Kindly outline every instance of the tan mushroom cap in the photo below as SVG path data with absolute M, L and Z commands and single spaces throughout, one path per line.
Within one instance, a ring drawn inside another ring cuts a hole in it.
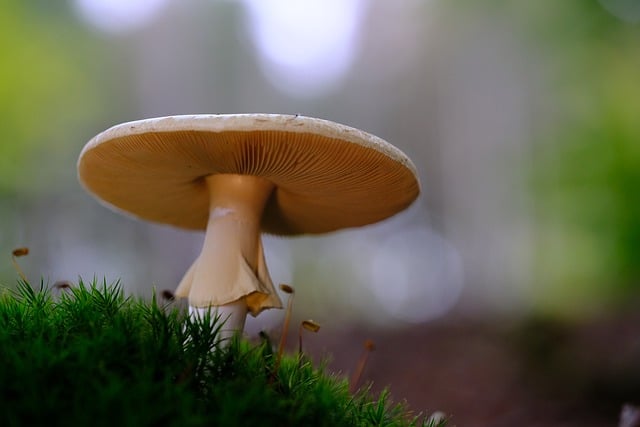
M 234 115 L 197 115 L 156 118 L 125 123 L 110 128 L 89 141 L 81 152 L 78 163 L 79 179 L 86 189 L 111 206 L 143 219 L 189 229 L 206 229 L 209 213 L 209 196 L 204 177 L 214 174 L 239 174 L 263 177 L 275 184 L 275 189 L 266 205 L 262 221 L 262 231 L 273 234 L 286 235 L 328 232 L 343 228 L 366 225 L 389 217 L 409 206 L 419 194 L 420 187 L 414 165 L 401 151 L 379 138 L 356 129 L 324 120 L 292 115 L 260 114 L 238 114 Z

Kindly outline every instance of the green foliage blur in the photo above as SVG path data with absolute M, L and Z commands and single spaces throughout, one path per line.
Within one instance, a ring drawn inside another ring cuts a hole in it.
M 72 159 L 77 156 L 78 147 L 97 123 L 102 123 L 109 118 L 110 95 L 118 92 L 112 87 L 117 78 L 117 64 L 104 42 L 81 26 L 68 5 L 43 1 L 27 2 L 9 0 L 4 2 L 0 14 L 0 124 L 0 202 L 6 197 L 23 199 L 32 194 L 49 194 L 53 191 L 66 190 L 75 176 Z
M 540 299 L 545 305 L 560 307 L 568 305 L 580 310 L 596 303 L 611 302 L 640 292 L 640 26 L 611 15 L 599 2 L 565 1 L 546 8 L 539 5 L 526 12 L 527 35 L 538 44 L 553 67 L 550 71 L 553 84 L 542 96 L 547 110 L 541 113 L 550 116 L 550 127 L 539 130 L 534 148 L 534 209 L 536 216 L 536 286 L 541 286 Z
M 36 275 L 42 275 L 42 269 L 50 258 L 51 235 L 55 238 L 54 245 L 59 247 L 65 228 L 59 226 L 60 218 L 70 218 L 82 193 L 77 182 L 75 163 L 80 149 L 95 130 L 132 114 L 121 101 L 129 90 L 125 79 L 121 78 L 124 50 L 111 45 L 97 33 L 87 31 L 72 11 L 71 2 L 30 1 L 6 0 L 0 11 L 0 135 L 0 245 L 5 262 L 0 263 L 0 283 L 15 283 L 16 275 L 9 261 L 11 250 L 18 246 L 31 246 L 34 264 L 40 267 Z M 91 226 L 90 221 L 80 221 L 75 223 L 81 233 L 82 225 Z

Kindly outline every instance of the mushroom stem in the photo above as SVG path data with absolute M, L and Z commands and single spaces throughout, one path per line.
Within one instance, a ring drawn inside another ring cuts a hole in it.
M 201 254 L 184 276 L 176 291 L 177 297 L 189 297 L 190 313 L 201 313 L 213 307 L 212 316 L 216 313 L 228 323 L 223 329 L 233 331 L 242 330 L 247 311 L 255 316 L 267 308 L 278 308 L 282 306 L 271 280 L 266 265 L 260 235 L 261 218 L 266 203 L 274 189 L 274 184 L 263 178 L 247 175 L 217 174 L 204 178 L 209 192 L 209 218 Z

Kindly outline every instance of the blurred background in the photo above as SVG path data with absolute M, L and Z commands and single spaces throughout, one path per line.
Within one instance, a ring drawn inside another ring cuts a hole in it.
M 322 357 L 331 354 L 331 369 L 349 373 L 367 337 L 379 344 L 363 379 L 374 382 L 374 391 L 390 384 L 393 395 L 419 410 L 442 410 L 459 426 L 614 425 L 622 403 L 640 401 L 640 3 L 632 0 L 497 1 L 447 0 L 68 0 L 63 2 L 6 0 L 0 12 L 0 254 L 0 282 L 12 288 L 18 276 L 11 263 L 11 249 L 27 245 L 32 253 L 18 261 L 32 283 L 95 278 L 121 282 L 127 292 L 143 296 L 175 286 L 200 250 L 203 235 L 130 219 L 106 209 L 83 190 L 76 179 L 76 161 L 81 148 L 92 136 L 120 122 L 173 114 L 258 112 L 299 114 L 333 120 L 380 136 L 403 150 L 417 165 L 424 193 L 410 209 L 382 223 L 323 236 L 288 239 L 265 237 L 265 251 L 274 281 L 296 287 L 295 318 L 312 318 L 324 326 L 320 334 L 307 337 L 309 352 Z M 283 312 L 269 312 L 249 321 L 248 332 L 278 331 Z

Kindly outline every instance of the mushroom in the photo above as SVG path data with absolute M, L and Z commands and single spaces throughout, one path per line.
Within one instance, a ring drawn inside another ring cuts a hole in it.
M 379 138 L 356 129 L 324 120 L 294 115 L 258 114 L 196 115 L 155 118 L 116 125 L 92 138 L 82 150 L 78 162 L 78 176 L 85 189 L 111 207 L 139 218 L 193 230 L 206 230 L 202 252 L 185 274 L 175 293 L 176 297 L 188 298 L 191 313 L 198 315 L 213 309 L 226 320 L 225 328 L 230 331 L 243 330 L 247 312 L 255 316 L 265 309 L 283 307 L 268 272 L 260 236 L 262 232 L 283 236 L 324 233 L 373 223 L 387 218 L 408 207 L 419 194 L 420 186 L 414 165 L 401 151 Z

